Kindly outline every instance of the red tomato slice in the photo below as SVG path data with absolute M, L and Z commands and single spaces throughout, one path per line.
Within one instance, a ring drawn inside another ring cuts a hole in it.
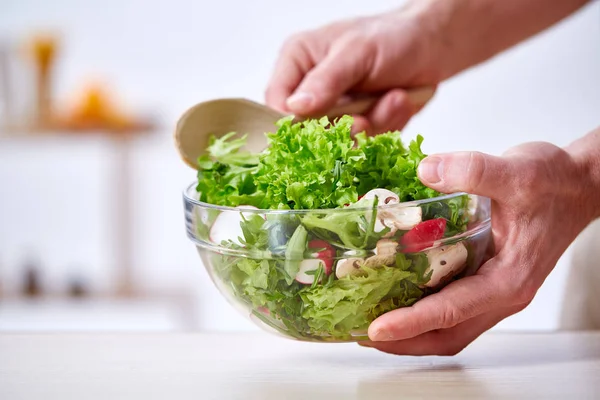
M 318 250 L 316 254 L 316 258 L 320 259 L 324 264 L 325 272 L 328 276 L 332 271 L 332 269 L 336 252 L 334 248 L 330 244 L 323 240 L 317 239 L 309 241 L 308 246 L 309 249 Z
M 433 245 L 435 241 L 442 239 L 446 228 L 446 220 L 443 218 L 438 218 L 421 222 L 401 237 L 400 242 L 404 247 L 403 252 L 407 253 L 418 252 Z

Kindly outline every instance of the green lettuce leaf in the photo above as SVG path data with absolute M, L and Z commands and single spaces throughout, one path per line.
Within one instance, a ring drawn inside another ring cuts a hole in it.
M 336 213 L 309 213 L 302 218 L 302 224 L 314 234 L 320 238 L 334 244 L 351 249 L 359 250 L 373 247 L 377 241 L 390 231 L 388 227 L 379 232 L 374 232 L 374 226 L 376 218 L 378 199 L 373 200 L 362 200 L 347 207 L 348 211 Z M 372 208 L 372 210 L 351 211 L 355 208 L 365 209 Z
M 369 137 L 363 133 L 356 135 L 357 146 L 363 156 L 355 160 L 352 164 L 358 183 L 358 194 L 362 195 L 374 188 L 386 188 L 398 194 L 401 201 L 408 201 L 434 197 L 440 194 L 425 186 L 417 177 L 417 166 L 426 155 L 420 150 L 423 139 L 420 135 L 410 143 L 408 150 L 403 147 L 400 132 L 390 132 L 385 134 Z
M 260 157 L 260 164 L 255 176 L 257 188 L 265 193 L 265 207 L 274 208 L 312 209 L 321 208 L 334 208 L 357 200 L 358 196 L 353 182 L 354 176 L 348 168 L 348 161 L 359 152 L 353 148 L 353 142 L 350 133 L 353 118 L 347 116 L 339 119 L 336 124 L 330 124 L 327 118 L 319 120 L 310 120 L 300 123 L 292 124 L 292 118 L 281 119 L 278 124 L 279 128 L 276 133 L 268 135 L 269 146 Z
M 211 136 L 207 150 L 209 155 L 209 159 L 213 159 L 225 164 L 230 164 L 246 166 L 258 165 L 258 156 L 245 151 L 239 151 L 246 144 L 247 134 L 237 138 L 233 138 L 237 135 L 235 132 L 231 132 L 219 138 Z M 201 162 L 206 162 L 207 158 L 200 158 Z
M 370 268 L 362 266 L 362 274 L 357 276 L 348 276 L 337 280 L 333 272 L 319 284 L 306 286 L 288 278 L 294 271 L 288 271 L 288 260 L 280 259 L 261 259 L 241 258 L 216 255 L 213 262 L 221 279 L 228 284 L 235 297 L 250 304 L 253 309 L 265 308 L 283 324 L 287 333 L 297 337 L 313 337 L 318 340 L 339 339 L 347 339 L 352 331 L 364 331 L 373 320 L 384 313 L 402 307 L 410 306 L 425 294 L 419 286 L 429 280 L 431 273 L 426 273 L 428 265 L 426 255 L 422 253 L 409 255 L 399 253 L 396 257 L 396 265 L 391 267 L 383 265 Z M 305 242 L 300 239 L 298 248 L 303 248 Z M 302 240 L 303 231 L 297 229 L 298 235 Z
M 364 331 L 373 320 L 385 312 L 404 306 L 409 306 L 421 298 L 423 293 L 415 283 L 418 279 L 412 271 L 396 267 L 381 266 L 377 268 L 371 268 L 363 267 L 364 274 L 356 276 L 348 276 L 342 279 L 335 280 L 328 286 L 318 286 L 301 291 L 300 295 L 305 305 L 302 315 L 307 321 L 314 334 L 329 335 L 340 338 L 348 336 L 349 332 L 356 331 Z
M 258 191 L 254 181 L 254 174 L 258 166 L 258 155 L 243 152 L 239 150 L 245 143 L 247 137 L 243 136 L 234 140 L 235 133 L 231 132 L 220 138 L 211 137 L 206 154 L 199 157 L 198 162 L 198 183 L 196 189 L 200 194 L 200 201 L 218 205 L 229 206 L 249 205 L 259 206 L 264 198 L 264 193 Z
M 291 284 L 295 278 L 296 274 L 298 273 L 300 264 L 304 257 L 304 251 L 306 250 L 308 234 L 307 230 L 302 225 L 298 226 L 288 243 L 285 253 L 285 270 L 286 274 L 285 278 L 288 284 Z

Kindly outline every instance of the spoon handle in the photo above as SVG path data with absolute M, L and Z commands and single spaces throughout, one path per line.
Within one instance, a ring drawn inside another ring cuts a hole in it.
M 378 96 L 360 96 L 362 97 L 347 98 L 339 103 L 327 112 L 327 116 L 331 118 L 339 117 L 346 114 L 361 114 L 366 112 L 375 105 L 375 103 L 381 98 Z M 409 99 L 416 111 L 420 110 L 433 96 L 435 92 L 435 88 L 431 87 L 419 87 L 421 88 L 407 89 L 406 91 Z

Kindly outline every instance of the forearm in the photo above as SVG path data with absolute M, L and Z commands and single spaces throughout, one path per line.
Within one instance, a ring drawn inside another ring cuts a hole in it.
M 580 187 L 582 198 L 586 199 L 589 206 L 592 219 L 600 218 L 600 127 L 585 136 L 577 140 L 566 147 L 566 150 L 571 156 L 579 168 L 579 173 L 582 178 Z
M 442 79 L 448 78 L 463 70 L 479 63 L 549 27 L 572 13 L 590 1 L 588 0 L 414 0 L 409 2 L 407 7 L 421 14 L 424 24 L 437 31 L 439 39 L 439 61 L 443 66 Z

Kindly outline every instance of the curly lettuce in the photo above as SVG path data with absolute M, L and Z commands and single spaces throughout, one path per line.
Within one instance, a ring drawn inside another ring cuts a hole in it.
M 422 137 L 418 136 L 406 149 L 398 132 L 391 132 L 371 137 L 359 133 L 354 140 L 351 135 L 352 117 L 345 116 L 332 123 L 326 118 L 293 123 L 291 116 L 277 122 L 277 132 L 267 134 L 269 145 L 261 154 L 251 154 L 241 150 L 245 143 L 245 137 L 236 137 L 234 132 L 219 138 L 212 138 L 206 155 L 201 156 L 198 161 L 198 182 L 197 189 L 200 193 L 200 200 L 213 204 L 228 206 L 250 205 L 265 209 L 323 209 L 336 208 L 356 202 L 361 195 L 374 188 L 386 188 L 399 194 L 401 201 L 406 201 L 434 197 L 440 194 L 420 183 L 416 172 L 418 164 L 425 156 L 421 150 Z
M 264 309 L 282 323 L 287 333 L 300 337 L 312 337 L 319 340 L 331 340 L 348 339 L 351 332 L 365 331 L 370 323 L 379 316 L 389 311 L 402 307 L 410 306 L 423 297 L 424 291 L 418 286 L 430 278 L 424 275 L 426 266 L 420 257 L 410 258 L 398 253 L 396 266 L 363 267 L 362 274 L 341 279 L 329 279 L 318 285 L 306 286 L 294 281 L 288 283 L 284 260 L 239 258 L 229 263 L 226 256 L 222 256 L 214 262 L 220 265 L 219 274 L 230 283 L 230 288 L 237 298 L 251 305 L 253 309 Z
M 322 285 L 303 290 L 299 293 L 305 305 L 302 316 L 316 335 L 331 336 L 338 338 L 348 337 L 350 332 L 364 333 L 372 321 L 384 313 L 400 307 L 413 305 L 424 293 L 416 284 L 418 280 L 417 274 L 408 270 L 411 264 L 409 260 L 403 259 L 399 261 L 405 265 L 391 267 L 383 266 L 376 268 L 363 267 L 363 274 L 332 281 L 330 285 Z

